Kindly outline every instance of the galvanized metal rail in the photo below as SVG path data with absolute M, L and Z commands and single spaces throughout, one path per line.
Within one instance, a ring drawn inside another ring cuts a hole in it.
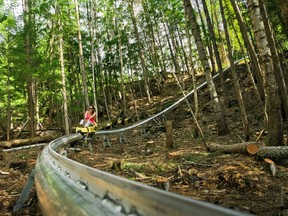
M 35 167 L 35 184 L 36 190 L 43 215 L 128 215 L 147 215 L 152 216 L 157 215 L 174 216 L 179 215 L 183 216 L 187 215 L 213 215 L 217 216 L 234 215 L 248 215 L 243 213 L 205 202 L 195 200 L 129 180 L 98 170 L 67 158 L 64 154 L 59 152 L 73 142 L 82 139 L 82 135 L 77 133 L 61 137 L 53 141 L 42 151 L 37 160 Z M 171 106 L 159 113 L 137 124 L 124 128 L 116 130 L 99 131 L 94 134 L 102 135 L 115 134 L 124 132 L 140 126 L 154 119 L 168 111 L 174 108 L 185 99 L 185 97 L 180 99 Z M 203 83 L 198 89 L 204 87 L 207 83 Z M 190 96 L 193 91 L 186 95 L 186 97 Z
M 130 126 L 118 129 L 104 130 L 98 131 L 94 134 L 99 135 L 120 134 L 125 134 L 125 132 L 129 131 L 136 128 L 144 125 L 149 122 L 166 113 L 174 109 L 183 102 L 186 98 L 191 96 L 194 93 L 194 89 L 187 94 L 179 99 L 170 106 L 166 108 L 160 112 L 144 120 Z M 198 86 L 197 85 L 197 90 L 204 88 L 207 84 L 206 80 L 205 82 L 204 82 Z M 234 64 L 238 64 L 240 62 L 244 60 L 244 58 L 242 58 L 234 62 Z M 213 79 L 215 79 L 219 77 L 219 73 L 218 73 L 213 76 Z M 223 70 L 223 73 L 227 72 L 230 68 L 227 68 Z
M 119 177 L 87 166 L 72 160 L 64 156 L 57 152 L 62 148 L 74 141 L 82 139 L 82 135 L 78 134 L 73 134 L 61 137 L 53 141 L 43 150 L 36 163 L 35 170 L 35 184 L 39 202 L 43 215 L 102 215 L 143 215 L 156 216 L 197 215 L 202 216 L 213 215 L 217 216 L 234 215 L 246 215 L 246 214 L 205 202 L 195 200 L 136 182 Z

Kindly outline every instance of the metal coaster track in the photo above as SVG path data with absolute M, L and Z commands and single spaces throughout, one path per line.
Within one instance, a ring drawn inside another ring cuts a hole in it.
M 161 216 L 192 215 L 202 216 L 248 215 L 233 210 L 209 203 L 192 199 L 126 179 L 101 171 L 72 160 L 59 152 L 73 142 L 84 138 L 81 134 L 76 133 L 64 136 L 54 140 L 42 151 L 37 160 L 35 167 L 35 186 L 39 202 L 43 215 L 78 215 L 118 215 L 136 215 Z M 140 126 L 156 118 L 181 103 L 185 98 L 185 96 L 161 112 L 141 122 L 131 126 L 116 130 L 98 131 L 94 134 L 102 135 L 115 134 L 121 134 L 124 132 Z M 198 90 L 207 84 L 204 83 L 198 87 Z M 190 96 L 193 91 L 186 95 L 186 97 Z

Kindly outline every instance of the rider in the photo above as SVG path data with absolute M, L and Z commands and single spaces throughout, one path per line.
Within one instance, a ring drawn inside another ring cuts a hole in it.
M 95 120 L 96 116 L 95 107 L 92 105 L 90 105 L 88 111 L 85 112 L 84 120 L 81 120 L 80 124 L 83 125 L 83 123 L 85 127 L 87 127 L 91 125 L 92 125 L 96 126 L 97 124 Z

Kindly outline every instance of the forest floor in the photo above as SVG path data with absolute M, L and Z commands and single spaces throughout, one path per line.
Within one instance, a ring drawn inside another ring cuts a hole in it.
M 206 201 L 242 212 L 258 215 L 270 216 L 275 215 L 288 215 L 288 165 L 276 164 L 276 175 L 272 175 L 269 164 L 252 156 L 237 153 L 233 154 L 228 154 L 213 152 L 207 152 L 203 140 L 195 135 L 195 124 L 187 105 L 184 101 L 180 106 L 165 114 L 165 118 L 159 117 L 156 121 L 152 121 L 140 129 L 136 129 L 125 135 L 125 143 L 120 143 L 115 135 L 108 138 L 112 147 L 104 147 L 102 137 L 95 137 L 92 141 L 92 152 L 85 148 L 78 152 L 68 150 L 68 157 L 95 168 L 102 170 L 133 180 L 156 187 L 159 182 L 165 182 L 165 188 L 171 192 L 190 197 L 194 199 Z M 38 147 L 19 151 L 0 152 L 0 215 L 42 215 L 37 200 L 35 188 L 31 193 L 22 210 L 16 213 L 11 212 L 24 186 L 42 148 Z M 213 110 L 209 98 L 209 93 L 207 89 L 199 90 L 199 101 L 200 113 L 198 117 L 200 126 L 207 141 L 226 145 L 243 142 L 244 136 L 239 108 L 231 78 L 227 74 L 226 83 L 229 94 L 229 104 L 225 109 L 226 118 L 231 134 L 223 136 L 218 136 Z M 239 80 L 242 89 L 250 125 L 251 141 L 265 142 L 265 133 L 260 133 L 264 129 L 263 122 L 263 115 L 252 86 L 244 72 Z M 152 106 L 137 100 L 138 112 L 139 116 L 150 116 L 168 107 L 172 102 L 181 97 L 181 92 L 175 83 L 167 83 L 159 95 L 153 97 L 154 102 Z M 174 148 L 166 148 L 165 120 L 173 120 L 173 138 Z M 123 127 L 121 124 L 114 127 Z M 241 72 L 243 67 L 238 67 Z M 191 103 L 193 98 L 188 98 Z M 134 112 L 131 108 L 130 114 Z M 287 126 L 285 122 L 286 132 Z

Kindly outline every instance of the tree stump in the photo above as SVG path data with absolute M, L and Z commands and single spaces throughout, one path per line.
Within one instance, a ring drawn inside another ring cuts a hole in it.
M 174 147 L 173 142 L 173 130 L 172 121 L 170 120 L 169 119 L 166 123 L 166 148 L 172 148 Z
M 149 141 L 146 143 L 145 150 L 145 155 L 149 155 L 154 153 L 155 145 L 154 141 Z
M 163 190 L 168 191 L 169 191 L 170 184 L 169 183 L 168 179 L 167 179 L 163 177 L 157 177 L 156 182 L 156 187 Z

